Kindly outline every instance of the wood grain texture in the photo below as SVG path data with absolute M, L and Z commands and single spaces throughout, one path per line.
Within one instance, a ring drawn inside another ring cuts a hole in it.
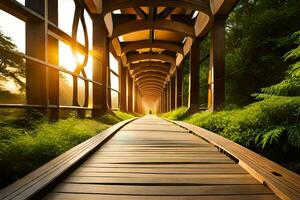
M 180 200 L 204 199 L 211 200 L 243 199 L 268 200 L 278 199 L 271 190 L 259 182 L 244 169 L 233 160 L 224 154 L 219 152 L 218 148 L 204 140 L 192 134 L 187 130 L 168 122 L 152 116 L 148 116 L 137 120 L 123 127 L 119 132 L 92 155 L 80 166 L 71 173 L 44 198 L 49 200 L 72 199 L 136 199 L 167 200 L 171 199 Z

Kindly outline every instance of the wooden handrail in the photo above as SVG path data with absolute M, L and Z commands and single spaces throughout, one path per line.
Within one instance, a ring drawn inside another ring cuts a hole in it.
M 194 125 L 185 122 L 179 121 L 170 121 L 190 131 L 194 134 L 204 139 L 218 147 L 221 150 L 227 153 L 238 161 L 238 164 L 242 166 L 246 170 L 261 183 L 267 186 L 280 198 L 286 200 L 293 200 L 300 199 L 300 176 L 293 172 L 283 167 L 252 151 L 242 146 L 219 135 Z
M 97 135 L 91 138 L 71 149 L 47 163 L 16 182 L 1 190 L 0 191 L 0 200 L 8 200 L 12 199 L 25 200 L 37 195 L 40 191 L 44 189 L 64 174 L 68 170 L 79 162 L 87 156 L 92 152 L 101 146 L 105 143 L 116 133 L 123 127 L 137 118 L 133 118 L 119 123 L 103 131 Z

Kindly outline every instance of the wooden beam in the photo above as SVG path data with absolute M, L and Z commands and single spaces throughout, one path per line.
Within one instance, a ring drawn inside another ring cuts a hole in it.
M 175 76 L 171 77 L 171 82 L 170 80 L 171 86 L 171 110 L 174 110 L 175 108 L 175 97 L 176 99 L 175 92 L 176 84 L 175 80 Z
M 223 16 L 215 16 L 213 27 L 211 34 L 211 42 L 210 59 L 209 82 L 210 87 L 209 88 L 208 109 L 213 112 L 217 107 L 222 108 L 225 103 L 225 22 L 226 18 Z
M 147 72 L 151 73 L 152 72 L 159 72 L 163 73 L 167 75 L 169 74 L 169 70 L 167 69 L 165 69 L 157 67 L 147 67 L 145 68 L 139 68 L 135 70 L 132 70 L 132 71 L 131 75 L 134 76 L 141 73 Z
M 127 79 L 127 112 L 132 113 L 133 111 L 133 80 L 130 75 L 128 70 L 127 73 L 127 77 L 126 75 Z
M 91 13 L 96 14 L 100 14 L 102 10 L 102 0 L 84 0 L 84 2 L 88 8 Z
M 163 87 L 164 89 L 164 85 L 159 83 L 151 82 L 145 82 L 143 83 L 138 85 L 138 87 L 151 86 L 156 86 Z
M 224 15 L 229 15 L 235 6 L 237 4 L 238 0 L 211 0 L 211 5 L 212 11 L 215 16 L 215 14 Z
M 175 108 L 178 108 L 182 106 L 183 100 L 183 71 L 182 67 L 178 67 L 180 68 L 177 68 L 176 75 L 176 83 L 175 100 Z
M 199 84 L 200 78 L 199 80 L 200 62 L 200 43 L 202 39 L 201 38 L 197 38 L 193 44 L 191 48 L 190 57 L 189 76 L 189 92 L 188 107 L 191 112 L 196 112 L 198 111 L 200 106 L 199 97 Z
M 132 21 L 121 24 L 114 27 L 114 32 L 112 36 L 112 37 L 116 37 L 138 31 L 147 30 L 151 29 L 166 30 L 178 33 L 183 35 L 184 36 L 188 35 L 189 36 L 194 38 L 195 36 L 195 31 L 193 26 L 190 26 L 183 23 L 169 20 L 164 20 L 160 19 L 153 22 L 154 21 L 146 20 L 132 20 Z
M 140 49 L 149 48 L 157 48 L 166 50 L 182 54 L 183 52 L 183 47 L 182 47 L 179 45 L 171 42 L 163 41 L 158 41 L 154 40 L 151 44 L 148 40 L 141 40 L 143 41 L 139 41 L 123 43 L 122 46 L 121 51 L 122 55 L 131 51 L 136 51 Z
M 150 82 L 148 81 L 153 82 L 157 82 L 163 84 L 165 84 L 166 80 L 162 78 L 156 77 L 146 77 L 144 78 L 143 78 L 137 81 L 137 85 L 139 85 L 145 82 Z
M 141 73 L 135 76 L 135 81 L 137 81 L 142 78 L 149 77 L 158 77 L 162 78 L 162 79 L 167 77 L 167 75 L 163 73 L 157 72 L 147 73 L 149 72 L 145 72 Z
M 131 55 L 127 57 L 127 66 L 129 63 L 136 62 L 146 60 L 158 60 L 166 62 L 171 64 L 176 65 L 176 58 L 168 55 L 162 54 L 144 53 L 146 54 L 141 54 Z
M 118 9 L 122 9 L 138 7 L 172 7 L 177 8 L 175 7 L 186 9 L 194 10 L 198 10 L 205 13 L 211 13 L 210 2 L 207 0 L 196 0 L 198 1 L 192 0 L 176 0 L 160 1 L 154 0 L 156 1 L 150 0 L 129 0 L 131 1 L 125 0 L 111 0 L 109 1 L 104 1 L 103 4 L 102 14 L 106 14 L 113 11 Z
M 158 67 L 164 69 L 170 69 L 171 67 L 172 66 L 168 63 L 156 62 L 152 61 L 154 62 L 150 61 L 152 62 L 142 62 L 135 64 L 130 64 L 130 70 L 136 70 L 140 68 L 154 67 Z
M 139 7 L 135 7 L 132 9 L 134 9 L 137 15 L 138 16 L 143 20 L 147 19 L 147 14 Z
M 166 7 L 158 16 L 159 19 L 164 19 L 168 17 L 175 9 L 175 7 Z
M 107 36 L 107 32 L 105 27 L 105 23 L 102 15 L 92 15 L 93 25 L 93 62 L 93 80 L 98 82 L 103 85 L 93 85 L 93 109 L 92 113 L 93 117 L 100 117 L 103 113 L 107 111 L 107 100 L 106 96 L 107 96 L 106 90 L 107 82 L 107 73 L 109 58 L 109 45 Z
M 120 111 L 125 112 L 127 111 L 126 106 L 127 99 L 126 96 L 126 73 L 127 69 L 123 66 L 121 61 L 119 59 L 119 63 L 120 73 L 121 71 L 120 76 L 120 85 L 119 83 L 120 87 Z

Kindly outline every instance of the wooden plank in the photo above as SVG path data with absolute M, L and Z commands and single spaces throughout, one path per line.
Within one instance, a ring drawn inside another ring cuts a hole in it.
M 87 184 L 91 183 L 100 184 L 120 184 L 133 185 L 131 184 L 138 185 L 175 185 L 179 186 L 184 185 L 210 185 L 215 184 L 213 185 L 236 184 L 258 184 L 259 182 L 249 175 L 235 177 L 231 175 L 228 176 L 218 177 L 216 175 L 212 176 L 204 177 L 199 177 L 177 178 L 177 176 L 173 176 L 165 178 L 155 177 L 149 177 L 145 178 L 141 177 L 88 177 L 73 177 L 71 176 L 62 181 L 65 183 L 78 183 Z
M 175 196 L 177 197 L 171 196 L 147 196 L 117 195 L 109 195 L 87 194 L 80 194 L 60 193 L 51 193 L 44 199 L 49 200 L 83 200 L 81 199 L 90 200 L 100 200 L 98 199 L 105 200 L 200 200 L 198 199 L 205 200 L 242 200 L 240 199 L 247 200 L 278 200 L 277 196 L 271 195 L 237 195 L 215 196 Z
M 241 167 L 227 168 L 199 168 L 201 169 L 197 168 L 137 168 L 139 167 L 133 168 L 122 168 L 121 166 L 118 168 L 112 168 L 82 167 L 78 168 L 75 172 L 83 172 L 112 173 L 147 173 L 154 174 L 152 173 L 163 174 L 220 174 L 246 174 L 247 172 L 243 169 Z
M 204 138 L 213 144 L 219 147 L 234 157 L 239 160 L 239 164 L 244 168 L 252 175 L 262 183 L 266 185 L 278 196 L 283 199 L 300 199 L 300 176 L 286 169 L 262 156 L 242 146 L 220 136 L 214 133 L 196 126 L 183 122 L 173 122 L 192 131 L 197 135 L 202 138 Z
M 106 185 L 84 184 L 76 184 L 62 183 L 52 191 L 56 192 L 71 193 L 94 194 L 134 195 L 167 195 L 171 196 L 180 195 L 189 195 L 187 196 L 196 195 L 236 195 L 241 194 L 245 195 L 256 194 L 274 194 L 268 189 L 262 185 L 223 185 L 201 186 L 183 186 L 179 187 L 173 186 L 146 186 L 148 187 L 140 186 L 116 185 Z
M 107 129 L 99 134 L 84 142 L 75 147 L 54 159 L 44 165 L 26 176 L 5 188 L 0 191 L 0 199 L 6 200 L 7 199 L 27 199 L 35 194 L 48 185 L 60 176 L 92 151 L 107 141 L 114 134 L 121 128 L 130 122 L 135 119 L 131 119 L 126 121 L 121 122 Z
M 80 166 L 85 167 L 89 167 L 108 168 L 148 168 L 153 169 L 157 168 L 162 169 L 162 168 L 175 169 L 208 169 L 206 168 L 213 169 L 224 168 L 226 169 L 234 167 L 240 167 L 239 165 L 235 164 L 167 164 L 169 165 L 161 164 L 121 164 L 123 165 L 117 164 L 110 164 L 106 163 L 94 164 L 90 164 L 84 163 Z

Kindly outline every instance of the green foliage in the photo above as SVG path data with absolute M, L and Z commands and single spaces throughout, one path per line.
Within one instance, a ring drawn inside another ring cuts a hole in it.
M 161 117 L 166 118 L 173 120 L 180 120 L 185 118 L 186 116 L 187 107 L 181 107 L 177 109 L 169 112 L 167 113 L 162 114 Z
M 17 56 L 6 51 L 1 51 L 0 62 L 0 79 L 4 80 L 11 79 L 15 81 L 20 87 L 21 91 L 25 89 L 25 84 L 24 80 L 25 76 L 25 64 L 24 59 L 19 56 Z M 0 29 L 0 50 L 5 49 L 3 50 L 14 51 L 18 51 L 17 46 L 12 42 L 11 38 L 8 37 L 3 34 Z
M 290 62 L 285 62 L 282 55 L 289 50 L 297 46 L 285 59 L 289 61 L 294 58 L 299 50 L 299 45 L 295 45 L 294 40 L 297 35 L 290 37 L 293 33 L 300 30 L 300 24 L 298 18 L 300 15 L 300 5 L 298 0 L 258 0 L 254 1 L 250 0 L 240 0 L 236 8 L 227 21 L 226 32 L 226 75 L 239 71 L 239 72 L 232 76 L 226 78 L 226 104 L 231 104 L 246 105 L 254 100 L 251 96 L 252 93 L 256 93 L 262 88 L 276 84 L 284 78 L 285 72 L 288 68 Z M 264 92 L 273 93 L 270 91 L 276 91 L 275 95 L 293 95 L 295 96 L 299 94 L 299 81 L 295 79 L 290 79 L 285 81 L 281 84 L 265 90 Z
M 70 114 L 69 118 L 52 123 L 50 123 L 39 113 L 33 110 L 28 112 L 15 109 L 0 109 L 0 116 L 0 188 L 14 181 L 61 154 L 71 148 L 77 145 L 107 128 L 112 124 L 120 121 L 125 118 L 134 117 L 118 111 L 117 117 L 107 113 L 102 119 L 95 120 L 91 119 L 78 119 L 74 113 Z
M 134 118 L 135 116 L 132 114 L 127 113 L 119 111 L 115 111 L 114 113 L 118 118 L 122 120 L 126 120 Z
M 300 31 L 299 31 L 294 34 L 293 34 L 292 38 L 296 41 L 295 42 L 298 46 L 290 51 L 284 55 L 285 61 L 297 61 L 291 65 L 284 80 L 277 84 L 264 88 L 261 90 L 263 94 L 282 96 L 300 96 L 300 61 L 296 60 L 300 57 Z M 263 98 L 261 94 L 258 98 Z
M 269 96 L 263 100 L 249 105 L 241 109 L 237 109 L 213 113 L 207 112 L 197 113 L 184 119 L 186 121 L 214 132 L 241 144 L 262 154 L 278 162 L 285 162 L 294 161 L 300 153 L 300 97 Z M 297 168 L 298 173 L 300 168 Z

